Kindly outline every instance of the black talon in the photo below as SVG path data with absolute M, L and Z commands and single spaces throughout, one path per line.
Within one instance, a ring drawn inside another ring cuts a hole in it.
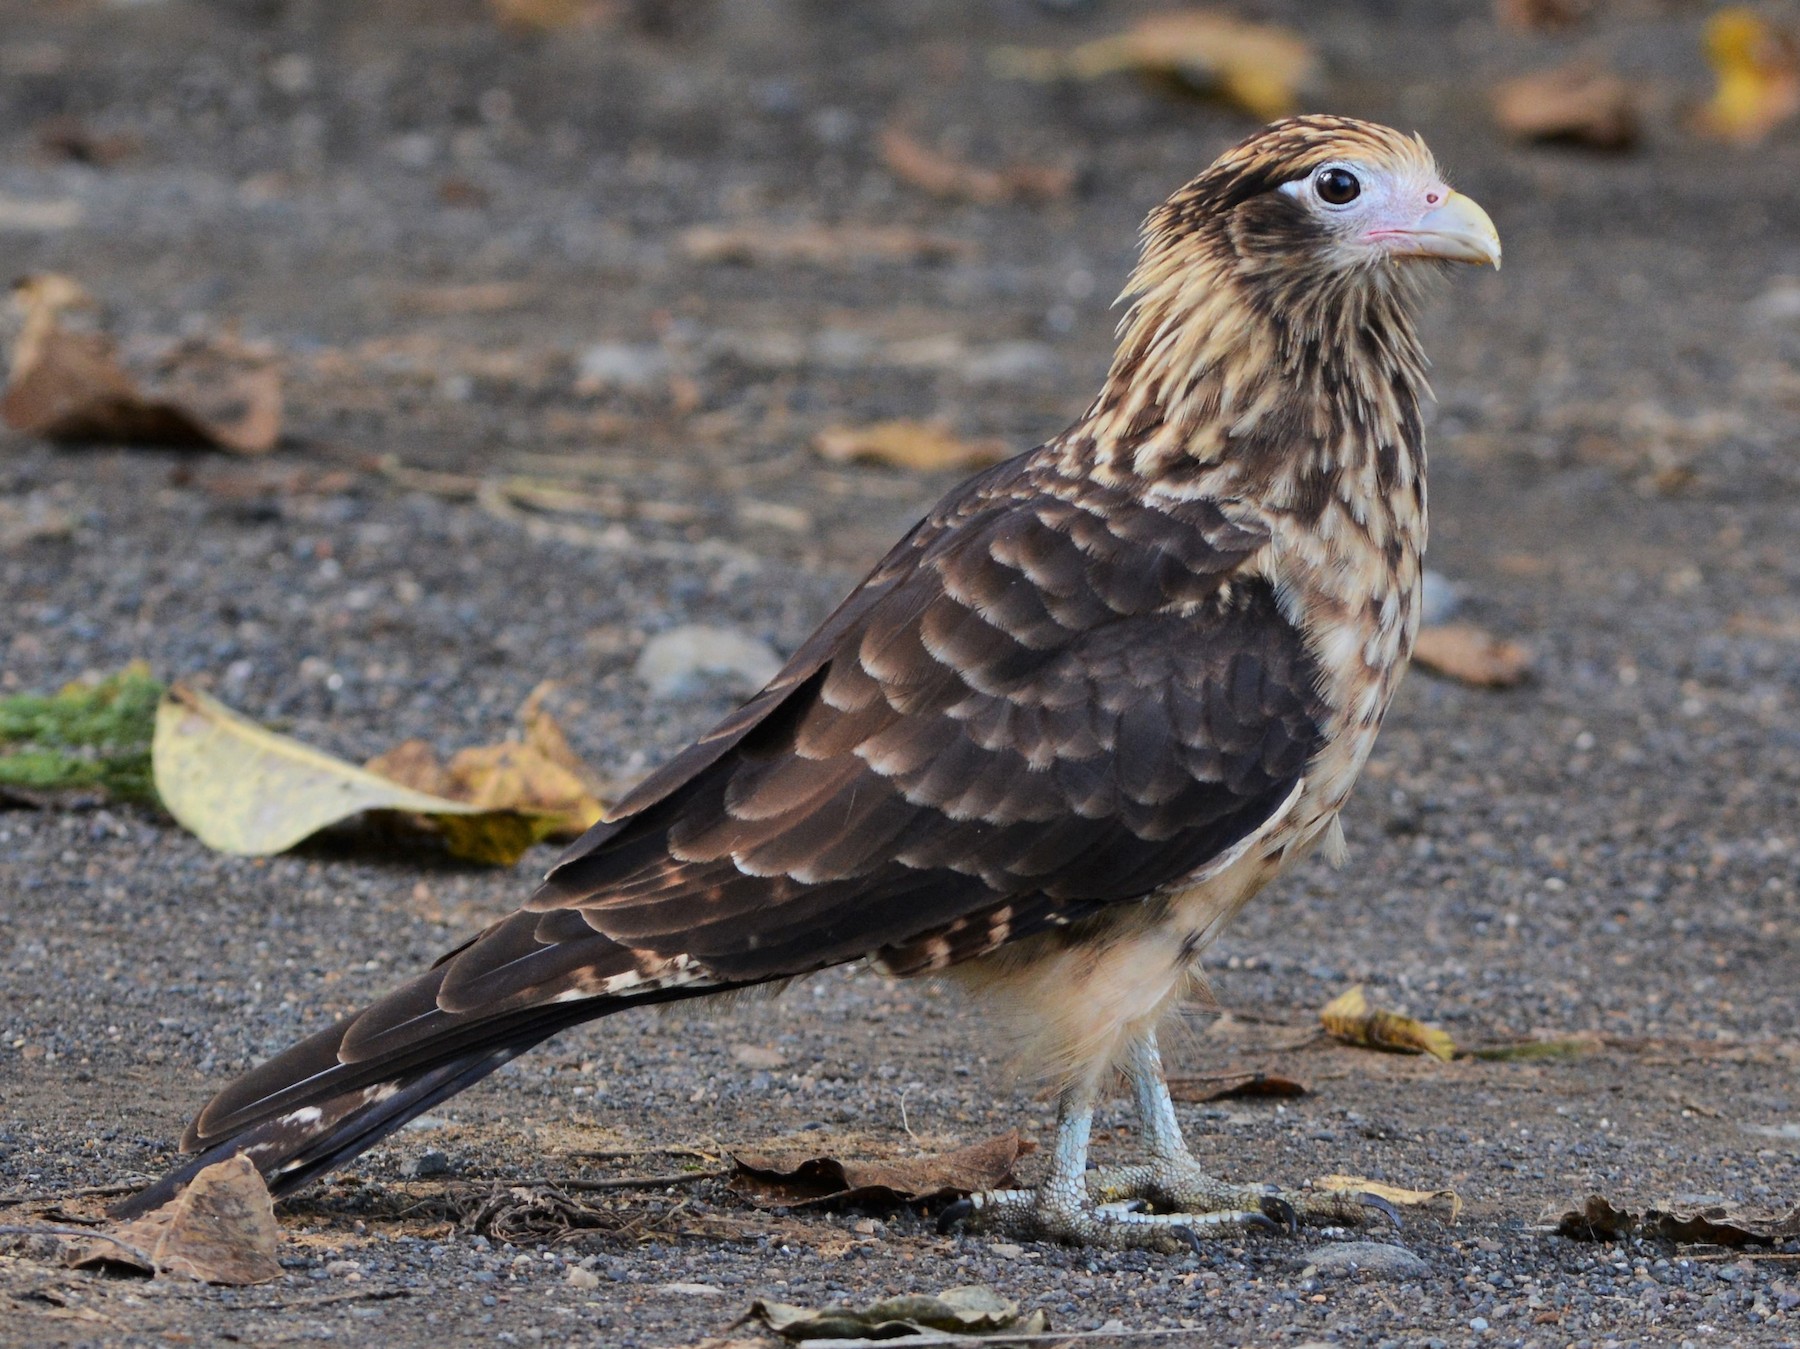
M 948 1234 L 954 1226 L 965 1219 L 974 1212 L 975 1206 L 972 1199 L 964 1197 L 951 1203 L 939 1215 L 936 1224 L 936 1229 L 939 1234 Z
M 1396 1230 L 1400 1230 L 1403 1226 L 1400 1214 L 1395 1206 L 1384 1198 L 1365 1192 L 1357 1194 L 1357 1202 L 1365 1207 L 1375 1210 L 1387 1218 Z
M 1261 1207 L 1264 1216 L 1270 1220 L 1270 1226 L 1278 1230 L 1285 1230 L 1288 1235 L 1297 1235 L 1299 1230 L 1299 1220 L 1297 1212 L 1291 1203 L 1278 1195 L 1267 1195 L 1261 1201 Z
M 1286 1233 L 1290 1230 L 1284 1223 L 1278 1221 L 1265 1213 L 1244 1213 L 1244 1225 L 1247 1229 L 1262 1230 L 1274 1233 Z
M 1204 1256 L 1205 1252 L 1203 1244 L 1200 1238 L 1190 1226 L 1177 1224 L 1169 1226 L 1168 1231 L 1186 1241 L 1197 1257 Z

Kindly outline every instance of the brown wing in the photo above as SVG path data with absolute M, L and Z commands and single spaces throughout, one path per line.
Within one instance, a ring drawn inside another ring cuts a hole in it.
M 900 973 L 942 966 L 1187 877 L 1255 831 L 1287 800 L 1322 738 L 1315 664 L 1267 583 L 1242 571 L 1263 540 L 1204 501 L 1152 504 L 1125 492 L 1063 478 L 1029 455 L 971 481 L 898 545 L 763 692 L 628 796 L 617 815 L 574 844 L 528 903 L 389 996 L 255 1069 L 223 1090 L 191 1125 L 183 1146 L 207 1151 L 131 1204 L 158 1203 L 209 1158 L 246 1151 L 283 1193 L 362 1150 L 412 1116 L 566 1026 L 631 1006 L 790 976 L 869 954 Z
M 1286 799 L 1320 742 L 1322 713 L 1313 661 L 1267 583 L 1240 573 L 1263 537 L 1233 524 L 1209 501 L 1149 504 L 1129 493 L 1058 478 L 1026 458 L 977 479 L 894 550 L 764 693 L 647 781 L 562 858 L 526 908 L 541 914 L 532 938 L 557 947 L 591 934 L 666 959 L 685 958 L 730 983 L 777 978 L 870 954 L 901 970 L 951 961 L 1179 881 L 1253 831 Z M 512 971 L 580 980 L 575 952 L 544 949 Z

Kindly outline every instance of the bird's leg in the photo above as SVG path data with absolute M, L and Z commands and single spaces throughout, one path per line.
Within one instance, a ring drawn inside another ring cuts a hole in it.
M 1057 1134 L 1048 1174 L 1038 1188 L 981 1192 L 950 1206 L 940 1217 L 939 1230 L 946 1231 L 959 1222 L 976 1231 L 1112 1249 L 1146 1249 L 1172 1253 L 1201 1247 L 1201 1235 L 1255 1228 L 1275 1231 L 1280 1224 L 1258 1208 L 1233 1210 L 1216 1204 L 1206 1211 L 1150 1213 L 1137 1204 L 1108 1203 L 1095 1193 L 1086 1167 L 1096 1090 L 1091 1084 L 1068 1088 L 1060 1098 Z
M 1141 1200 L 1162 1211 L 1190 1215 L 1203 1214 L 1221 1225 L 1253 1226 L 1258 1215 L 1292 1229 L 1299 1222 L 1358 1225 L 1375 1209 L 1394 1219 L 1393 1209 L 1372 1197 L 1309 1191 L 1285 1192 L 1268 1185 L 1231 1185 L 1208 1174 L 1189 1152 L 1173 1107 L 1153 1030 L 1132 1041 L 1123 1062 L 1151 1159 L 1146 1163 L 1091 1171 L 1085 1177 L 1088 1194 L 1096 1203 L 1108 1205 Z

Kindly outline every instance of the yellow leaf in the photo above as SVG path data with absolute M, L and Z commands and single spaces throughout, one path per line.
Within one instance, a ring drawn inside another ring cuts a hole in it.
M 1455 1056 L 1455 1046 L 1450 1034 L 1409 1017 L 1369 1006 L 1363 985 L 1357 985 L 1327 1004 L 1318 1015 L 1328 1033 L 1350 1045 L 1396 1052 L 1425 1053 L 1447 1062 Z
M 1747 7 L 1731 7 L 1716 13 L 1708 23 L 1705 36 L 1706 55 L 1715 75 L 1715 92 L 1698 116 L 1701 129 L 1718 138 L 1750 143 L 1761 140 L 1777 125 L 1800 112 L 1800 46 L 1793 34 L 1774 27 Z
M 211 848 L 233 854 L 266 855 L 284 851 L 320 830 L 365 811 L 388 810 L 419 814 L 445 828 L 451 850 L 471 859 L 509 864 L 536 840 L 564 825 L 563 817 L 516 809 L 499 810 L 419 791 L 261 727 L 198 690 L 178 684 L 171 687 L 157 711 L 151 761 L 158 794 L 176 820 Z
M 1349 1194 L 1366 1193 L 1399 1206 L 1426 1206 L 1440 1200 L 1448 1200 L 1451 1222 L 1458 1220 L 1462 1207 L 1462 1200 L 1454 1189 L 1419 1190 L 1401 1187 L 1357 1176 L 1334 1174 L 1319 1178 L 1312 1182 L 1313 1188 L 1332 1192 Z
M 1224 13 L 1183 10 L 1143 17 L 1123 32 L 1082 45 L 1066 53 L 1005 49 L 996 52 L 992 66 L 1003 75 L 1042 79 L 1069 77 L 1089 79 L 1125 69 L 1176 80 L 1202 94 L 1223 100 L 1266 121 L 1291 113 L 1318 80 L 1318 63 L 1310 45 L 1291 29 L 1247 22 Z
M 942 424 L 905 420 L 893 420 L 856 427 L 838 426 L 821 431 L 814 442 L 817 452 L 827 461 L 875 463 L 921 471 L 962 470 L 994 464 L 1007 457 L 1011 448 L 999 440 L 964 441 Z

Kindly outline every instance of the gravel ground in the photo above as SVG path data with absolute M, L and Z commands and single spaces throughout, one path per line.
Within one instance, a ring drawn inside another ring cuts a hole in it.
M 285 1279 L 243 1292 L 64 1271 L 41 1240 L 0 1247 L 1 1342 L 22 1345 L 302 1340 L 680 1345 L 721 1333 L 755 1296 L 813 1303 L 984 1282 L 1069 1330 L 1190 1328 L 1193 1344 L 1800 1343 L 1800 1251 L 1574 1242 L 1540 1231 L 1541 1215 L 1595 1190 L 1634 1208 L 1697 1195 L 1782 1208 L 1800 1202 L 1800 940 L 1793 859 L 1800 846 L 1800 222 L 1800 135 L 1726 151 L 1681 130 L 1681 100 L 1703 89 L 1700 4 L 1633 0 L 1558 38 L 1507 32 L 1474 2 L 1327 7 L 1266 0 L 1254 12 L 1305 23 L 1331 68 L 1322 104 L 1419 128 L 1502 230 L 1506 273 L 1460 276 L 1428 324 L 1436 371 L 1433 564 L 1460 588 L 1463 616 L 1536 649 L 1535 682 L 1504 694 L 1412 677 L 1349 814 L 1350 866 L 1311 866 L 1249 909 L 1213 953 L 1215 998 L 1173 1055 L 1182 1071 L 1278 1070 L 1312 1087 L 1303 1099 L 1182 1106 L 1197 1151 L 1229 1176 L 1295 1182 L 1337 1171 L 1460 1194 L 1462 1213 L 1416 1211 L 1353 1271 L 1332 1234 L 1223 1243 L 1193 1260 L 939 1238 L 920 1215 L 762 1214 L 711 1181 L 590 1196 L 621 1231 L 517 1248 L 454 1227 L 452 1200 L 522 1180 L 668 1173 L 724 1149 L 779 1141 L 864 1156 L 968 1143 L 1013 1127 L 1047 1139 L 1052 1106 L 1013 1082 L 976 1016 L 940 990 L 834 971 L 775 999 L 619 1017 L 565 1035 L 283 1210 Z M 996 43 L 1063 45 L 1126 21 L 1134 4 L 634 5 L 599 27 L 503 36 L 473 3 L 0 3 L 0 240 L 8 268 L 76 274 L 133 341 L 229 325 L 280 350 L 289 376 L 289 443 L 262 462 L 149 450 L 56 450 L 0 433 L 0 690 L 42 689 L 140 657 L 331 750 L 362 758 L 412 735 L 449 750 L 502 735 L 518 702 L 548 675 L 576 748 L 622 779 L 683 744 L 733 701 L 726 679 L 656 698 L 631 670 L 646 637 L 684 622 L 736 627 L 786 652 L 949 479 L 820 464 L 805 447 L 827 424 L 930 415 L 1026 446 L 1079 411 L 1105 364 L 1114 294 L 1141 214 L 1248 124 L 1125 77 L 1049 86 L 993 78 L 983 56 Z M 0 1194 L 55 1197 L 0 1209 L 9 1222 L 95 1212 L 75 1191 L 159 1170 L 190 1112 L 230 1074 L 377 992 L 519 898 L 547 851 L 506 874 L 453 866 L 431 851 L 337 841 L 265 861 L 218 857 L 154 814 L 119 807 L 0 813 Z M 1617 63 L 1651 104 L 1647 147 L 1622 159 L 1506 145 L 1487 118 L 1487 82 L 1576 54 Z M 1307 1042 L 1316 1008 L 1354 981 L 1474 1045 L 1533 1035 L 1586 1037 L 1579 1059 L 1436 1064 Z M 941 261 L 705 266 L 683 254 L 680 230 L 710 223 L 903 225 L 961 241 Z M 981 162 L 1067 164 L 1079 187 L 1051 204 L 945 205 L 894 181 L 872 146 L 890 119 Z M 384 454 L 415 470 L 575 482 L 605 505 L 581 518 L 508 512 L 374 464 Z M 63 119 L 137 144 L 102 169 L 47 152 L 42 129 Z M 1101 1160 L 1130 1147 L 1130 1116 L 1115 1102 L 1096 1130 Z M 67 527 L 28 539 L 8 523 L 48 517 Z

